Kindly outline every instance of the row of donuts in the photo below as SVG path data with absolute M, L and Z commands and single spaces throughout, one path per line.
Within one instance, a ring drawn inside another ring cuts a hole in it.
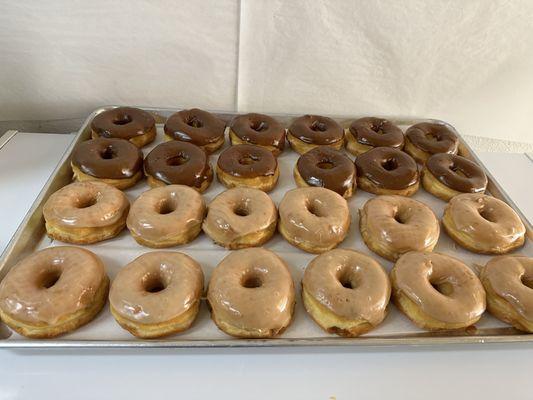
M 385 320 L 391 295 L 396 307 L 421 328 L 431 330 L 450 330 L 467 328 L 478 321 L 486 308 L 497 318 L 525 332 L 533 332 L 533 298 L 530 287 L 533 281 L 533 258 L 498 255 L 481 269 L 480 278 L 467 266 L 460 261 L 444 254 L 424 252 L 408 252 L 398 259 L 389 275 L 380 264 L 371 257 L 353 250 L 334 249 L 317 256 L 306 267 L 302 281 L 301 295 L 304 307 L 313 320 L 327 332 L 348 337 L 356 337 L 373 329 Z M 88 250 L 71 246 L 59 246 L 41 250 L 22 260 L 11 270 L 0 284 L 0 318 L 11 328 L 24 336 L 36 338 L 54 337 L 74 330 L 92 320 L 102 309 L 109 298 L 111 313 L 120 326 L 140 338 L 155 338 L 188 330 L 196 318 L 204 292 L 204 275 L 200 264 L 188 255 L 179 252 L 159 251 L 145 253 L 120 269 L 109 289 L 109 279 L 100 258 Z M 281 334 L 293 320 L 295 297 L 294 283 L 285 261 L 272 251 L 262 248 L 250 248 L 230 252 L 212 272 L 206 297 L 213 321 L 226 334 L 243 338 L 269 338 Z

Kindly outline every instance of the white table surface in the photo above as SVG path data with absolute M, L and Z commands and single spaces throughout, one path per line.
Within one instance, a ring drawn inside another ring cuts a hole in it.
M 441 347 L 335 348 L 264 349 L 144 350 L 4 350 L 0 351 L 0 399 L 142 399 L 164 394 L 185 399 L 225 398 L 268 399 L 377 399 L 390 398 L 429 399 L 451 398 L 510 399 L 531 397 L 529 386 L 533 369 L 533 346 L 528 344 L 489 345 L 485 344 Z M 0 252 L 5 246 L 72 138 L 68 135 L 33 134 L 19 133 L 0 149 Z M 491 171 L 531 220 L 533 216 L 532 189 L 523 183 L 532 181 L 533 163 L 522 154 L 483 153 L 479 156 L 491 167 Z

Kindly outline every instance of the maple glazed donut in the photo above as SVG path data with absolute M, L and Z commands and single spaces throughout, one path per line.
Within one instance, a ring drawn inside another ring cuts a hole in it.
M 97 181 L 88 181 L 84 182 L 74 182 L 53 193 L 44 204 L 43 213 L 47 233 L 49 237 L 64 242 L 78 244 L 90 244 L 114 237 L 120 233 L 126 224 L 126 220 L 130 205 L 124 193 L 110 185 Z
M 526 229 L 520 218 L 514 210 L 504 202 L 491 196 L 483 194 L 461 194 L 451 198 L 444 211 L 442 222 L 445 230 L 452 239 L 461 246 L 473 252 L 485 254 L 502 254 L 507 253 L 524 245 Z
M 477 322 L 485 310 L 486 304 L 486 298 L 484 288 L 476 275 L 470 268 L 460 261 L 447 255 L 436 253 L 410 252 L 401 256 L 394 266 L 390 274 L 392 286 L 392 297 L 395 304 L 401 311 L 419 327 L 430 330 L 448 330 L 465 328 Z
M 154 338 L 168 335 L 186 330 L 192 325 L 199 311 L 200 301 L 203 290 L 204 278 L 200 265 L 188 255 L 178 252 L 156 251 L 143 254 L 121 269 L 112 283 L 109 295 L 110 309 L 113 316 L 120 326 L 137 337 L 144 338 Z
M 444 201 L 448 201 L 454 196 L 461 193 L 484 193 L 486 189 L 488 181 L 486 175 L 481 167 L 466 158 L 457 155 L 444 153 L 439 153 L 431 156 L 426 163 L 422 172 L 422 183 L 425 190 Z
M 221 261 L 212 273 L 207 292 L 207 298 L 211 311 L 211 316 L 216 325 L 223 331 L 229 335 L 244 338 L 269 338 L 278 335 L 284 331 L 291 322 L 295 303 L 295 293 L 293 280 L 286 264 L 278 255 L 264 248 L 250 248 L 232 252 Z
M 207 189 L 213 180 L 213 173 L 210 165 L 208 156 L 203 149 L 190 143 L 177 141 L 169 141 L 158 145 L 146 156 L 144 167 L 149 185 L 153 187 L 176 184 L 190 186 L 201 193 Z
M 394 195 L 411 196 L 418 191 L 419 185 L 419 174 L 416 162 L 407 154 L 397 149 L 386 147 L 377 147 L 358 156 L 355 161 L 358 187 L 365 191 L 375 194 L 382 195 Z
M 407 129 L 405 136 L 405 140 L 404 151 L 411 155 L 419 163 L 424 164 L 431 155 L 439 153 L 457 154 L 458 150 L 459 140 L 456 134 L 444 124 L 434 123 L 427 123 L 425 122 L 416 124 Z
M 0 283 L 0 319 L 12 329 L 22 335 L 33 338 L 51 338 L 72 331 L 92 320 L 104 306 L 107 298 L 109 283 L 102 261 L 93 253 L 81 248 L 70 246 L 49 247 L 34 253 L 17 263 Z
M 344 240 L 348 232 L 350 224 L 350 214 L 347 202 L 342 196 L 328 189 L 315 187 L 293 189 L 287 192 L 279 205 L 279 215 L 280 219 L 278 229 L 282 236 L 291 244 L 305 251 L 312 253 L 322 253 L 335 247 Z
M 413 199 L 401 196 L 378 196 L 367 201 L 361 210 L 359 222 L 361 235 L 368 248 L 379 255 L 391 261 L 395 261 L 403 254 L 410 251 L 432 251 L 438 241 L 440 230 L 439 222 L 433 211 L 426 205 Z
M 338 150 L 342 149 L 344 138 L 344 132 L 342 127 L 334 120 L 330 118 L 316 115 L 304 115 L 294 120 L 288 129 L 287 134 L 287 139 L 294 150 L 300 154 L 303 154 L 317 146 L 324 145 L 332 147 Z
M 232 145 L 245 144 L 250 144 L 263 147 L 267 149 L 277 156 L 282 152 L 285 146 L 285 129 L 282 124 L 273 118 L 264 114 L 252 113 L 237 116 L 231 121 L 229 134 Z
M 294 168 L 293 173 L 296 184 L 300 187 L 306 187 L 310 186 L 323 187 L 334 191 L 347 199 L 352 196 L 356 188 L 355 165 L 345 154 L 328 146 L 319 146 L 300 156 Z
M 376 147 L 391 147 L 401 150 L 404 145 L 404 136 L 401 129 L 386 119 L 371 117 L 365 117 L 353 121 L 349 128 L 345 130 L 346 144 L 346 149 L 351 153 L 355 155 L 359 155 Z
M 195 239 L 201 231 L 202 222 L 206 212 L 206 207 L 203 198 L 196 190 L 184 185 L 170 185 L 149 190 L 141 194 L 132 205 L 127 218 L 127 226 L 134 239 L 141 245 L 156 248 L 170 247 L 187 243 Z
M 130 142 L 123 139 L 118 139 L 99 138 L 83 142 L 77 145 L 72 154 L 71 163 L 75 180 L 80 181 L 101 181 L 122 190 L 130 187 L 134 185 L 143 178 L 143 155 L 140 149 Z
M 209 154 L 214 152 L 224 144 L 225 138 L 225 123 L 214 115 L 206 111 L 195 108 L 184 110 L 172 114 L 167 120 L 164 126 L 165 136 L 167 140 L 174 140 L 191 143 L 203 149 Z
M 387 274 L 381 265 L 369 256 L 352 250 L 340 249 L 335 249 L 317 256 L 307 267 L 302 282 L 302 297 L 305 309 L 317 324 L 330 333 L 334 333 L 341 336 L 354 337 L 360 335 L 373 329 L 383 321 L 386 315 L 391 292 L 391 285 Z
M 487 308 L 492 315 L 522 331 L 533 333 L 533 258 L 518 256 L 499 256 L 490 260 L 481 271 L 480 278 L 487 295 Z
M 280 174 L 277 160 L 273 153 L 265 148 L 259 146 L 246 144 L 241 144 L 228 147 L 221 153 L 217 161 L 217 177 L 220 182 L 228 188 L 239 187 L 251 187 L 267 192 L 272 190 L 277 183 Z
M 140 148 L 152 142 L 156 136 L 156 127 L 154 117 L 149 113 L 140 109 L 129 107 L 119 107 L 104 111 L 95 116 L 91 123 L 92 135 L 93 140 L 99 137 L 110 138 L 115 138 L 128 140 Z
M 277 212 L 275 204 L 265 192 L 257 189 L 244 187 L 226 190 L 215 197 L 208 206 L 208 211 L 202 226 L 203 231 L 217 244 L 229 249 L 238 249 L 247 247 L 260 246 L 269 240 L 275 232 L 277 221 Z

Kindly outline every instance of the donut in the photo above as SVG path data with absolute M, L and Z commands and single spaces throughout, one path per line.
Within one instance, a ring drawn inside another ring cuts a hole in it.
M 442 220 L 445 230 L 452 239 L 461 246 L 475 253 L 490 254 L 504 254 L 524 245 L 526 228 L 520 218 L 512 208 L 504 202 L 491 196 L 483 194 L 461 194 L 452 198 L 445 208 Z
M 405 140 L 404 151 L 413 157 L 419 163 L 424 164 L 431 155 L 439 153 L 457 154 L 459 142 L 457 135 L 449 128 L 446 125 L 438 123 L 429 123 L 425 122 L 416 124 L 407 129 L 405 136 Z
M 358 187 L 365 191 L 375 194 L 382 195 L 394 195 L 411 196 L 416 193 L 419 187 L 419 174 L 416 162 L 408 155 L 400 150 L 388 147 L 377 147 L 358 156 L 355 161 Z
M 167 140 L 174 140 L 191 143 L 203 149 L 209 154 L 214 152 L 224 144 L 225 138 L 225 123 L 214 115 L 206 111 L 195 108 L 184 110 L 172 114 L 167 120 L 164 126 L 165 136 Z
M 391 285 L 387 274 L 381 265 L 369 256 L 352 250 L 340 249 L 335 249 L 315 257 L 306 268 L 302 282 L 302 297 L 304 306 L 307 312 L 317 324 L 327 332 L 348 337 L 356 337 L 373 329 L 383 321 L 386 315 L 391 292 Z
M 229 249 L 237 249 L 249 247 L 260 246 L 269 240 L 275 232 L 277 221 L 277 212 L 275 204 L 265 192 L 252 188 L 233 188 L 221 193 L 214 198 L 209 205 L 207 214 L 202 226 L 203 231 L 217 244 Z
M 287 139 L 294 150 L 300 154 L 303 154 L 315 147 L 320 145 L 324 145 L 332 147 L 339 150 L 343 147 L 344 133 L 343 129 L 337 122 L 330 118 L 316 115 L 304 115 L 294 120 L 288 129 L 287 134 Z
M 201 230 L 202 222 L 206 212 L 206 207 L 203 198 L 196 190 L 184 185 L 170 185 L 155 188 L 141 194 L 132 205 L 127 218 L 127 226 L 132 236 L 139 244 L 150 247 L 157 248 L 169 247 L 188 243 L 196 238 Z
M 190 257 L 183 253 L 164 251 L 156 251 L 143 254 L 121 269 L 112 283 L 109 295 L 110 311 L 119 325 L 137 337 L 144 338 L 154 338 L 168 335 L 186 330 L 191 326 L 195 319 L 199 310 L 200 300 L 203 290 L 204 277 L 200 265 Z
M 91 122 L 92 138 L 95 139 L 99 137 L 123 139 L 128 140 L 140 148 L 152 142 L 156 136 L 156 127 L 154 117 L 149 113 L 141 109 L 129 107 L 118 107 L 98 113 Z
M 485 289 L 487 297 L 487 308 L 489 312 L 497 318 L 513 326 L 517 329 L 529 333 L 533 333 L 533 258 L 518 256 L 499 256 L 490 260 L 481 271 L 480 276 L 481 281 Z
M 394 195 L 387 196 L 383 195 L 368 200 L 360 211 L 359 225 L 362 238 L 369 249 L 390 261 L 395 261 L 403 254 L 410 251 L 432 251 L 438 241 L 440 230 L 439 222 L 433 211 L 423 203 L 410 198 Z
M 119 234 L 126 225 L 126 220 L 130 205 L 124 193 L 110 185 L 97 181 L 88 181 L 84 182 L 74 182 L 62 188 L 51 195 L 43 206 L 43 213 L 47 235 L 53 239 L 68 243 L 81 244 L 89 244 L 105 240 L 114 237 Z
M 429 330 L 449 330 L 465 328 L 476 323 L 480 318 L 486 307 L 486 301 L 485 292 L 480 281 L 473 271 L 462 262 L 452 257 L 438 253 L 408 252 L 400 257 L 393 267 L 390 275 L 392 286 L 392 299 L 396 306 L 411 320 L 421 328 Z
M 273 153 L 265 148 L 260 146 L 245 144 L 241 144 L 228 147 L 220 155 L 217 161 L 217 177 L 220 182 L 228 188 L 239 187 L 249 187 L 258 189 L 267 192 L 272 190 L 277 183 L 279 176 L 279 169 L 277 160 Z
M 342 196 L 328 189 L 315 187 L 293 189 L 287 192 L 279 205 L 279 222 L 278 229 L 281 234 L 290 244 L 310 253 L 320 253 L 330 250 L 343 241 L 348 232 L 350 224 L 350 214 L 347 202 Z
M 323 187 L 332 190 L 342 196 L 348 198 L 352 196 L 356 187 L 356 174 L 354 163 L 340 151 L 334 149 L 328 146 L 319 146 L 300 156 L 293 170 L 293 174 L 296 184 L 300 187 L 306 187 L 310 186 Z
M 359 155 L 376 147 L 391 147 L 401 150 L 404 145 L 404 136 L 402 130 L 391 122 L 383 118 L 365 117 L 356 120 L 352 122 L 349 128 L 345 130 L 346 148 L 351 154 Z
M 237 116 L 231 121 L 229 134 L 232 145 L 245 144 L 250 144 L 260 146 L 267 149 L 277 156 L 282 152 L 285 146 L 285 130 L 282 124 L 273 118 L 264 114 L 252 113 Z
M 250 248 L 232 252 L 221 261 L 213 271 L 208 286 L 207 299 L 211 312 L 211 316 L 218 328 L 229 335 L 242 338 L 268 338 L 281 334 L 291 322 L 295 303 L 295 293 L 293 280 L 286 264 L 278 255 L 264 248 Z
M 33 253 L 16 264 L 7 274 L 0 284 L 0 319 L 15 331 L 24 336 L 32 338 L 50 338 L 72 331 L 89 322 L 100 312 L 106 302 L 109 283 L 102 261 L 93 253 L 81 248 L 70 246 L 60 246 L 49 248 Z
M 484 193 L 486 189 L 488 181 L 486 175 L 481 167 L 466 158 L 454 154 L 442 153 L 431 155 L 427 161 L 422 172 L 422 184 L 425 190 L 444 201 L 448 201 L 454 196 L 461 193 Z
M 140 149 L 130 142 L 124 139 L 104 138 L 99 138 L 83 142 L 77 145 L 72 154 L 71 164 L 75 181 L 101 181 L 117 188 L 121 190 L 126 189 L 134 185 L 143 178 L 143 155 Z
M 179 184 L 189 186 L 200 192 L 204 192 L 209 186 L 213 179 L 213 174 L 207 153 L 199 147 L 191 143 L 176 141 L 169 141 L 158 145 L 146 156 L 144 167 L 148 182 L 150 186 L 155 187 L 166 185 Z

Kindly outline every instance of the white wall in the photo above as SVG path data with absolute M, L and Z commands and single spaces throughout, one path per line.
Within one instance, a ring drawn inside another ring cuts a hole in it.
M 466 134 L 533 142 L 533 134 L 529 127 L 533 112 L 533 1 L 460 0 L 346 1 L 339 0 L 303 1 L 206 0 L 202 1 L 69 1 L 65 0 L 13 2 L 0 1 L 0 120 L 65 118 L 80 117 L 99 105 L 114 103 L 162 106 L 196 106 L 213 109 L 340 114 L 410 115 L 446 119 Z

